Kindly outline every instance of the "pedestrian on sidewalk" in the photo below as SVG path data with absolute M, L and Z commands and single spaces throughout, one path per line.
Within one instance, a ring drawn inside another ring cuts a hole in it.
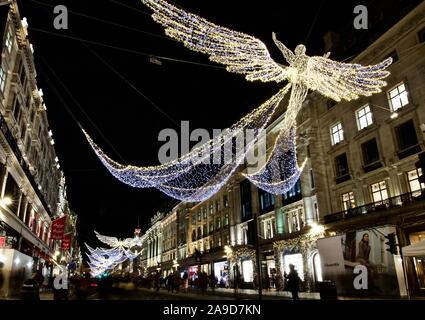
M 288 275 L 285 271 L 284 276 L 286 280 L 287 278 L 286 290 L 291 292 L 293 300 L 299 300 L 298 291 L 299 293 L 299 288 L 301 280 L 299 276 L 297 270 L 296 272 L 295 267 L 293 264 L 289 264 L 290 271 Z
M 189 278 L 187 272 L 185 272 L 183 276 L 183 282 L 184 292 L 187 293 L 188 293 L 189 283 Z

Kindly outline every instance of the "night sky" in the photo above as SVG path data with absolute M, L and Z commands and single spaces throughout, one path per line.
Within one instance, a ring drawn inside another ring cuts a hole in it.
M 47 112 L 61 166 L 66 175 L 70 207 L 79 215 L 78 226 L 81 243 L 85 241 L 96 246 L 93 230 L 120 237 L 130 237 L 140 218 L 140 226 L 144 232 L 151 217 L 159 208 L 171 205 L 176 202 L 153 189 L 135 189 L 119 182 L 104 168 L 89 146 L 77 124 L 77 120 L 113 160 L 138 165 L 153 165 L 158 163 L 157 152 L 162 143 L 158 141 L 158 133 L 165 128 L 179 129 L 180 121 L 190 120 L 190 128 L 225 129 L 278 91 L 280 84 L 247 83 L 241 75 L 229 74 L 202 54 L 191 51 L 178 42 L 166 39 L 162 27 L 152 20 L 149 9 L 138 0 L 20 0 L 21 17 L 27 17 L 29 25 L 29 38 L 34 47 L 38 86 L 43 89 Z M 177 0 L 174 3 L 215 23 L 253 35 L 265 42 L 273 57 L 280 63 L 286 63 L 271 39 L 271 33 L 275 30 L 278 38 L 292 50 L 299 42 L 307 45 L 307 55 L 320 55 L 324 53 L 322 37 L 327 30 L 353 30 L 354 8 L 360 1 L 301 1 Z M 69 30 L 56 30 L 53 26 L 53 5 L 66 5 L 69 11 Z M 162 60 L 161 66 L 149 62 L 149 57 L 142 53 L 205 64 L 209 66 Z M 71 38 L 79 38 L 115 47 L 109 48 L 91 43 L 84 43 Z M 401 1 L 375 1 L 362 2 L 366 5 L 378 2 L 395 4 Z M 405 6 L 419 1 L 404 1 Z

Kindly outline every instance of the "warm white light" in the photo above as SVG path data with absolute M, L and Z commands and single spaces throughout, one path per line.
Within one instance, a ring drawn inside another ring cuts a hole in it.
M 13 201 L 12 200 L 10 197 L 7 196 L 5 197 L 1 200 L 2 204 L 7 206 L 11 205 Z
M 390 74 L 386 69 L 393 61 L 389 58 L 375 65 L 364 66 L 357 64 L 342 63 L 328 59 L 328 55 L 311 57 L 306 55 L 305 45 L 298 45 L 292 52 L 272 34 L 273 41 L 283 54 L 288 66 L 275 62 L 264 43 L 255 37 L 223 27 L 214 24 L 197 15 L 187 12 L 163 0 L 141 0 L 144 4 L 154 11 L 152 18 L 165 27 L 165 34 L 183 43 L 189 49 L 209 55 L 210 60 L 225 65 L 228 71 L 245 75 L 248 81 L 277 82 L 289 82 L 278 93 L 223 133 L 178 159 L 159 166 L 139 167 L 119 164 L 107 156 L 84 131 L 87 139 L 101 161 L 114 177 L 127 184 L 139 188 L 155 188 L 172 197 L 187 202 L 197 202 L 206 200 L 220 190 L 244 161 L 248 153 L 258 140 L 258 135 L 244 148 L 244 152 L 238 152 L 230 163 L 199 166 L 200 160 L 211 159 L 211 155 L 220 154 L 224 145 L 245 132 L 247 128 L 254 128 L 260 133 L 265 129 L 276 109 L 291 87 L 291 95 L 280 130 L 264 166 L 254 173 L 244 174 L 254 185 L 270 193 L 281 194 L 291 189 L 299 179 L 306 161 L 299 167 L 297 162 L 296 147 L 296 118 L 310 89 L 336 101 L 357 99 L 361 96 L 370 96 L 381 91 L 386 82 L 382 80 Z
M 309 232 L 310 234 L 317 235 L 322 234 L 324 231 L 324 226 L 322 225 L 320 225 L 315 222 L 313 222 L 310 226 L 311 228 Z
M 22 27 L 24 28 L 28 28 L 28 22 L 26 17 L 24 17 L 21 21 Z
M 14 263 L 17 265 L 19 265 L 20 261 L 21 261 L 19 257 L 17 257 L 16 259 L 15 257 Z
M 43 97 L 44 94 L 42 89 L 41 88 L 38 90 L 40 97 Z
M 393 112 L 390 117 L 392 119 L 394 119 L 398 117 L 398 113 L 397 112 Z
M 5 263 L 7 259 L 6 256 L 2 255 L 0 255 L 0 261 L 1 263 Z

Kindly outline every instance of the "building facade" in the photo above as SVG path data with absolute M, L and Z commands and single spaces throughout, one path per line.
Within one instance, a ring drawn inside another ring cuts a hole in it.
M 16 290 L 24 278 L 29 277 L 34 270 L 43 270 L 44 275 L 51 274 L 54 266 L 59 264 L 54 257 L 55 244 L 50 238 L 51 225 L 53 220 L 67 213 L 64 208 L 67 204 L 64 179 L 54 147 L 54 140 L 49 125 L 42 91 L 37 85 L 33 53 L 34 49 L 28 38 L 28 24 L 25 18 L 21 18 L 16 1 L 0 1 L 2 45 L 0 68 L 0 225 L 0 255 L 8 279 L 3 287 L 3 295 L 10 296 L 17 294 Z M 68 231 L 74 233 L 75 223 L 72 217 Z
M 297 117 L 297 155 L 299 164 L 307 160 L 300 179 L 292 189 L 281 195 L 273 195 L 258 189 L 241 175 L 247 169 L 242 167 L 217 194 L 202 203 L 177 205 L 162 224 L 153 225 L 147 234 L 158 234 L 161 225 L 164 244 L 159 245 L 166 249 L 161 259 L 177 259 L 179 273 L 187 272 L 193 282 L 201 271 L 214 275 L 222 287 L 258 288 L 260 280 L 264 288 L 284 289 L 284 273 L 289 271 L 289 264 L 294 264 L 302 280 L 302 290 L 309 292 L 320 291 L 319 283 L 325 280 L 335 281 L 339 295 L 400 296 L 420 294 L 425 290 L 423 257 L 402 257 L 399 251 L 391 254 L 387 249 L 388 235 L 395 233 L 399 249 L 425 239 L 425 219 L 424 184 L 417 179 L 423 173 L 416 166 L 418 154 L 424 150 L 425 118 L 425 2 L 423 2 L 354 58 L 352 62 L 366 65 L 378 63 L 388 57 L 393 57 L 388 84 L 380 93 L 353 101 L 336 103 L 315 93 L 309 94 Z M 370 287 L 359 289 L 352 283 L 359 269 L 366 270 Z M 275 137 L 284 116 L 279 116 L 267 129 L 268 138 Z M 157 267 L 159 254 L 153 254 L 150 265 Z

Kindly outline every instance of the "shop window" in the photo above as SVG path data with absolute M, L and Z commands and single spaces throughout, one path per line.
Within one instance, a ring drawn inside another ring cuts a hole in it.
M 313 259 L 314 270 L 315 280 L 319 282 L 323 281 L 322 272 L 321 262 L 319 253 L 318 252 L 314 254 Z
M 304 281 L 304 271 L 302 254 L 301 253 L 297 253 L 295 254 L 288 254 L 283 256 L 284 264 L 284 271 L 288 274 L 290 271 L 289 265 L 291 264 L 295 266 L 295 269 L 297 272 L 302 281 Z
M 6 182 L 5 195 L 5 197 L 9 197 L 11 199 L 11 203 L 8 207 L 13 213 L 18 214 L 17 210 L 19 202 L 19 197 L 20 191 L 19 187 L 11 174 L 8 174 Z
M 244 282 L 248 283 L 253 282 L 253 273 L 254 269 L 253 268 L 253 264 L 252 260 L 244 260 L 246 261 L 242 261 L 242 268 L 243 278 Z

